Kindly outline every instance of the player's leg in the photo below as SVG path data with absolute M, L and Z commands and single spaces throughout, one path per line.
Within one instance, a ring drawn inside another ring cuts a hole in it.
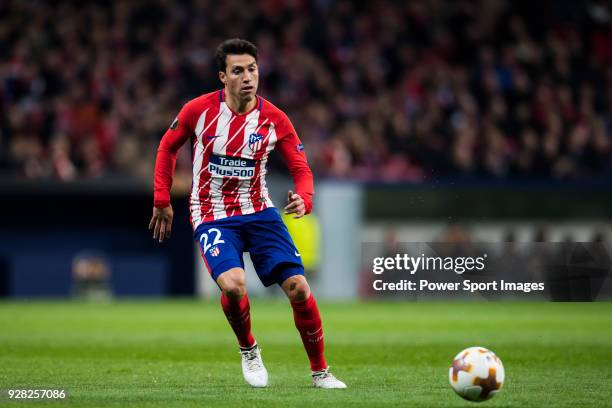
M 296 274 L 285 279 L 280 285 L 288 298 L 292 307 L 295 325 L 301 337 L 310 362 L 311 370 L 315 372 L 323 370 L 328 367 L 324 356 L 324 341 L 322 323 L 318 308 L 309 286 L 304 276 L 299 274 L 299 271 L 295 271 Z M 293 266 L 285 266 L 285 271 L 292 269 L 299 267 Z
M 241 268 L 235 267 L 224 272 L 219 275 L 216 281 L 221 290 L 221 304 L 226 317 L 238 340 L 242 359 L 242 369 L 245 380 L 253 387 L 265 387 L 268 382 L 268 374 L 263 363 L 260 349 L 251 332 L 250 307 L 246 286 L 245 271 Z
M 334 378 L 328 371 L 324 356 L 324 347 L 321 319 L 317 305 L 305 278 L 301 258 L 290 236 L 286 227 L 275 208 L 270 208 L 252 216 L 253 220 L 246 225 L 246 247 L 250 254 L 258 275 L 264 285 L 269 286 L 276 283 L 281 286 L 289 298 L 293 311 L 296 326 L 302 338 L 313 372 L 313 381 L 315 386 L 325 388 L 346 388 L 344 384 Z
M 216 280 L 218 285 L 221 290 L 221 304 L 224 313 L 237 338 L 240 347 L 246 349 L 253 347 L 256 343 L 251 331 L 250 306 L 246 286 L 245 272 L 242 268 L 236 267 L 221 273 Z
M 251 332 L 250 307 L 246 286 L 246 281 L 242 256 L 244 245 L 241 240 L 238 226 L 232 224 L 228 220 L 221 222 L 202 225 L 196 229 L 194 236 L 196 240 L 200 245 L 201 253 L 210 274 L 221 290 L 221 306 L 228 321 L 237 338 L 240 347 L 243 375 L 246 381 L 254 387 L 263 387 L 267 385 L 268 375 L 261 359 L 260 350 Z
M 281 282 L 281 287 L 289 299 L 293 312 L 295 325 L 302 339 L 303 344 L 310 362 L 314 386 L 320 388 L 346 388 L 345 384 L 334 377 L 330 372 L 324 356 L 324 337 L 321 317 L 317 304 L 306 279 L 303 275 L 303 267 L 301 273 L 299 268 L 288 266 L 278 275 L 282 277 L 289 276 Z

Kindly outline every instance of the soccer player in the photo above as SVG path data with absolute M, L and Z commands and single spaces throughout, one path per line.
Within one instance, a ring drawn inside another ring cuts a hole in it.
M 333 376 L 325 360 L 322 324 L 317 304 L 305 277 L 300 255 L 269 196 L 265 179 L 268 156 L 274 148 L 280 150 L 295 184 L 295 192 L 289 191 L 285 212 L 299 218 L 311 212 L 314 189 L 312 173 L 307 163 L 303 145 L 287 115 L 271 103 L 256 94 L 258 86 L 257 48 L 245 39 L 225 40 L 217 49 L 215 56 L 223 89 L 197 97 L 185 104 L 160 142 L 155 165 L 153 214 L 149 226 L 153 231 L 153 237 L 161 242 L 170 237 L 173 214 L 170 195 L 177 151 L 190 138 L 192 143 L 193 179 L 189 203 L 194 239 L 199 243 L 208 271 L 221 290 L 221 306 L 237 338 L 242 358 L 242 369 L 245 380 L 253 387 L 266 387 L 269 376 L 262 361 L 260 349 L 251 331 L 249 298 L 246 290 L 243 252 L 249 252 L 259 278 L 265 286 L 279 284 L 290 301 L 296 326 L 310 362 L 313 385 L 319 388 L 346 388 L 345 384 Z

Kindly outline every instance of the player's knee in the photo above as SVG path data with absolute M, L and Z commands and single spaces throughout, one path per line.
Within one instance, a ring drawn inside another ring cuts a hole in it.
M 223 289 L 223 291 L 228 298 L 235 299 L 240 299 L 244 296 L 246 292 L 246 288 L 245 286 L 236 284 L 237 285 L 231 285 Z
M 243 273 L 231 273 L 234 271 L 231 270 L 219 276 L 218 282 L 221 289 L 228 298 L 235 299 L 239 299 L 243 297 L 246 293 L 246 281 Z
M 286 284 L 287 290 L 286 289 L 287 295 L 291 301 L 296 302 L 303 301 L 307 299 L 310 295 L 310 288 L 306 280 L 303 276 L 295 276 L 288 279 Z

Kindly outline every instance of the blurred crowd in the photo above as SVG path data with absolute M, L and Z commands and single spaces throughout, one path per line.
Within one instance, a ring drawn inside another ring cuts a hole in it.
M 609 1 L 568 1 L 437 0 L 401 1 L 264 0 L 259 2 L 143 0 L 121 1 L 0 1 L 0 176 L 68 180 L 118 176 L 151 179 L 155 152 L 161 136 L 185 101 L 220 87 L 212 56 L 217 45 L 228 37 L 245 37 L 259 46 L 260 94 L 287 112 L 305 144 L 313 170 L 318 176 L 372 181 L 541 180 L 595 181 L 612 179 L 610 160 L 612 129 L 612 12 Z M 190 172 L 189 148 L 184 148 L 177 172 L 188 180 Z M 282 170 L 282 160 L 276 160 L 271 166 Z

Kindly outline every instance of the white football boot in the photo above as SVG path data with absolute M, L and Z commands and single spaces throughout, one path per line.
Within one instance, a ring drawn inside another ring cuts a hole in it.
M 346 384 L 339 380 L 330 372 L 329 373 L 329 367 L 320 371 L 312 372 L 313 384 L 314 388 L 333 389 L 343 389 L 347 388 Z
M 263 363 L 261 356 L 261 351 L 258 345 L 256 344 L 249 349 L 241 349 L 240 352 L 242 359 L 242 368 L 243 376 L 247 383 L 256 388 L 266 387 L 268 382 L 268 373 Z

